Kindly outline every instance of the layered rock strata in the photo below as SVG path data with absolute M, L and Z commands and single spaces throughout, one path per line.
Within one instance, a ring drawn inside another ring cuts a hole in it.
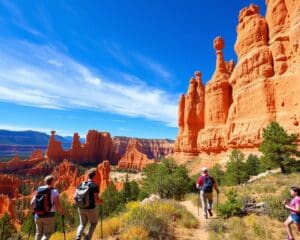
M 238 59 L 235 67 L 232 61 L 226 63 L 223 56 L 224 41 L 221 37 L 217 37 L 214 42 L 214 46 L 216 53 L 216 68 L 212 77 L 205 86 L 198 80 L 201 75 L 198 71 L 190 81 L 187 94 L 181 96 L 179 102 L 178 124 L 179 130 L 175 145 L 175 149 L 177 158 L 190 155 L 199 156 L 204 160 L 220 161 L 232 149 L 236 148 L 251 152 L 257 152 L 258 147 L 262 140 L 262 130 L 272 121 L 276 121 L 290 132 L 300 133 L 299 119 L 300 115 L 300 11 L 300 1 L 286 0 L 267 0 L 266 18 L 262 17 L 259 13 L 259 7 L 252 4 L 240 11 L 237 29 L 237 37 L 234 48 Z
M 146 154 L 143 154 L 141 149 L 142 149 L 141 143 L 136 139 L 131 139 L 128 144 L 126 151 L 124 155 L 120 160 L 118 164 L 118 168 L 123 169 L 141 170 L 142 169 L 146 166 L 151 163 L 154 163 L 154 159 L 152 160 L 149 159 Z

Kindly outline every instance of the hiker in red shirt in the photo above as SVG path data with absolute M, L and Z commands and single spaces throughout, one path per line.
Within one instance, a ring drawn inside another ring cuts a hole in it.
M 200 191 L 200 197 L 202 209 L 203 209 L 205 218 L 208 218 L 207 211 L 211 217 L 212 216 L 213 216 L 212 210 L 213 196 L 213 187 L 216 191 L 218 195 L 219 194 L 219 190 L 217 185 L 213 177 L 208 174 L 208 169 L 204 166 L 201 170 L 201 174 L 198 178 L 196 185 L 197 189 L 201 190 Z

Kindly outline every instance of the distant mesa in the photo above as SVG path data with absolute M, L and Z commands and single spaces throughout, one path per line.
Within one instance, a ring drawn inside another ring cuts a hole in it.
M 215 39 L 213 44 L 216 54 L 216 63 L 215 72 L 204 87 L 199 70 L 190 80 L 187 93 L 181 96 L 179 101 L 178 120 L 179 131 L 175 144 L 175 158 L 182 163 L 192 156 L 199 156 L 201 160 L 197 165 L 212 165 L 227 158 L 230 149 L 242 149 L 249 152 L 257 152 L 258 147 L 262 140 L 262 130 L 272 121 L 277 121 L 290 132 L 300 133 L 299 119 L 300 115 L 300 23 L 300 1 L 268 0 L 267 5 L 266 18 L 262 17 L 259 13 L 259 7 L 253 4 L 241 10 L 238 18 L 237 37 L 234 47 L 238 60 L 236 65 L 231 61 L 224 61 L 223 50 L 226 44 L 220 36 Z

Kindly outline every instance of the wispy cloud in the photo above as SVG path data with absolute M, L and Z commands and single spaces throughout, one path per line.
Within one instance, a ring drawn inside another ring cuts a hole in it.
M 170 71 L 164 66 L 160 63 L 142 54 L 135 51 L 128 51 L 124 49 L 119 45 L 115 43 L 109 43 L 105 42 L 104 44 L 107 52 L 118 61 L 125 66 L 130 67 L 134 65 L 138 65 L 141 66 L 146 69 L 150 69 L 153 72 L 160 77 L 164 79 L 168 79 L 172 77 L 172 75 Z
M 176 126 L 177 110 L 177 97 L 160 89 L 150 87 L 140 79 L 128 74 L 120 74 L 120 78 L 124 78 L 128 84 L 123 85 L 103 74 L 100 68 L 98 71 L 82 64 L 68 56 L 52 45 L 37 45 L 19 41 L 6 41 L 0 39 L 0 81 L 0 100 L 38 107 L 47 108 L 72 109 L 80 108 L 98 111 L 104 111 L 128 116 L 141 117 L 162 122 L 169 126 Z M 132 85 L 127 78 L 132 77 Z
M 132 55 L 144 65 L 151 69 L 153 71 L 160 76 L 166 79 L 170 78 L 172 75 L 163 65 L 150 58 L 138 53 L 135 53 Z
M 43 34 L 34 28 L 30 26 L 26 20 L 23 14 L 18 7 L 9 0 L 2 0 L 0 3 L 2 5 L 7 9 L 11 16 L 11 18 L 13 22 L 16 26 L 33 35 L 38 36 L 43 36 Z

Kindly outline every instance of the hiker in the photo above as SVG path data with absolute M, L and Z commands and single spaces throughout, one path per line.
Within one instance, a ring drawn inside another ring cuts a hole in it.
M 300 232 L 300 188 L 298 187 L 291 187 L 290 191 L 290 195 L 293 197 L 291 201 L 290 202 L 286 201 L 284 203 L 284 207 L 289 210 L 290 210 L 290 214 L 288 218 L 286 219 L 285 223 L 286 231 L 287 229 L 288 239 L 286 240 L 294 240 L 294 239 L 291 227 L 292 224 L 295 223 L 297 227 L 299 232 Z
M 55 215 L 56 209 L 64 217 L 64 211 L 60 203 L 58 190 L 54 188 L 54 182 L 55 184 L 54 176 L 50 175 L 45 177 L 44 181 L 46 185 L 38 187 L 36 192 L 30 203 L 30 206 L 33 212 L 36 229 L 35 240 L 49 240 L 51 235 L 54 231 L 55 223 Z
M 205 167 L 203 167 L 200 172 L 201 175 L 199 176 L 196 184 L 196 188 L 200 190 L 200 196 L 201 204 L 205 218 L 207 219 L 208 218 L 207 211 L 209 214 L 211 218 L 213 215 L 212 211 L 213 195 L 213 187 L 216 191 L 218 195 L 219 194 L 219 190 L 214 178 L 208 174 L 208 169 Z
M 98 216 L 96 208 L 96 204 L 101 206 L 102 201 L 99 197 L 99 187 L 93 181 L 94 176 L 95 178 L 96 172 L 96 168 L 92 168 L 87 171 L 87 180 L 81 183 L 78 187 L 75 193 L 74 198 L 75 203 L 78 207 L 78 211 L 80 219 L 80 224 L 77 229 L 76 240 L 80 240 L 83 233 L 85 226 L 89 220 L 90 224 L 87 234 L 84 235 L 86 240 L 92 239 L 92 236 L 98 222 Z

